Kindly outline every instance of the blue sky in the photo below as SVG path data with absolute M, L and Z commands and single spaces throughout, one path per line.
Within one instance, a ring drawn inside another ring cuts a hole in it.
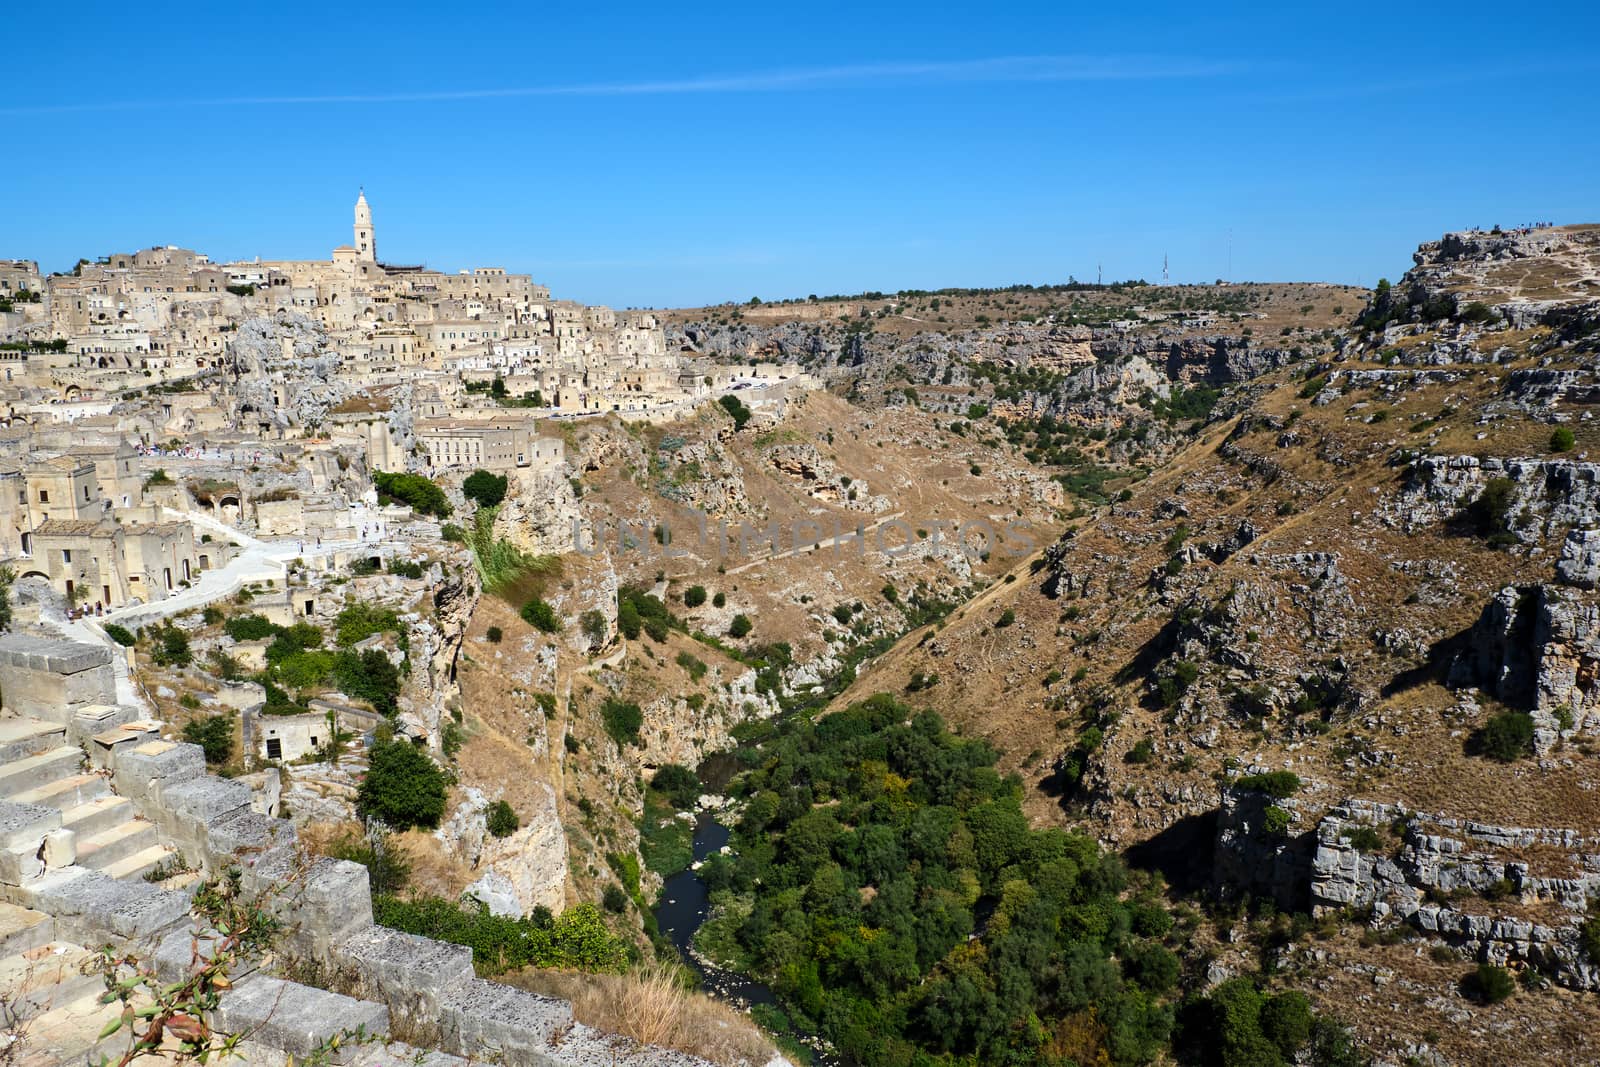
M 363 183 L 373 206 L 382 259 L 452 270 L 488 264 L 531 273 L 566 297 L 621 306 L 670 305 L 826 293 L 1093 278 L 1159 277 L 1164 253 L 1176 279 L 1324 280 L 1365 284 L 1404 272 L 1415 244 L 1451 229 L 1539 220 L 1600 221 L 1600 17 L 1591 5 L 1139 5 L 1006 4 L 462 5 L 459 24 L 441 6 L 288 4 L 126 8 L 15 4 L 6 14 L 8 74 L 0 94 L 0 252 L 64 270 L 78 258 L 171 242 L 224 258 L 321 258 L 350 239 L 351 204 Z

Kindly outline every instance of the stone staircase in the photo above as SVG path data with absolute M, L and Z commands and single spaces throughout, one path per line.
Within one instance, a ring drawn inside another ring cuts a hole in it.
M 118 878 L 137 879 L 171 862 L 176 854 L 160 842 L 156 826 L 141 816 L 130 801 L 113 794 L 108 771 L 90 765 L 85 749 L 70 741 L 68 725 L 25 716 L 0 717 L 0 800 L 13 822 L 27 818 L 46 846 L 37 858 L 48 868 L 76 865 Z M 77 714 L 74 725 L 88 732 L 92 746 L 109 754 L 115 747 L 149 741 L 158 737 L 158 724 L 138 720 L 122 709 L 96 705 Z M 107 721 L 122 720 L 106 729 Z
M 471 948 L 422 938 L 374 924 L 367 870 L 358 864 L 310 855 L 298 844 L 294 824 L 262 814 L 249 785 L 208 775 L 200 747 L 160 740 L 158 724 L 140 719 L 135 709 L 97 702 L 114 698 L 106 650 L 15 635 L 0 635 L 0 814 L 0 1062 L 10 1067 L 96 1064 L 128 1050 L 128 1029 L 102 1037 L 121 1005 L 100 1003 L 106 986 L 97 949 L 104 945 L 137 960 L 163 984 L 188 977 L 216 935 L 193 910 L 194 875 L 152 880 L 143 877 L 178 857 L 216 877 L 227 871 L 284 925 L 268 958 L 230 975 L 232 983 L 207 1021 L 220 1033 L 242 1037 L 232 1062 L 277 1066 L 311 1057 L 350 1067 L 464 1067 L 476 1063 L 518 1067 L 712 1067 L 701 1059 L 593 1030 L 574 1019 L 570 1003 L 476 977 Z M 317 985 L 292 981 L 296 966 L 322 978 Z M 173 1046 L 140 1060 L 178 1063 Z M 765 1067 L 788 1067 L 780 1056 Z

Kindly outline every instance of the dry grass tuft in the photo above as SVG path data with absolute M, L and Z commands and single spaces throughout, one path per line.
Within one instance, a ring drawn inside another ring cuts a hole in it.
M 528 969 L 499 979 L 531 991 L 570 1000 L 575 1018 L 582 1023 L 644 1043 L 687 1053 L 726 1067 L 760 1067 L 771 1059 L 777 1050 L 748 1017 L 728 1005 L 684 987 L 680 969 L 660 962 L 645 965 L 624 975 L 594 975 L 558 970 Z

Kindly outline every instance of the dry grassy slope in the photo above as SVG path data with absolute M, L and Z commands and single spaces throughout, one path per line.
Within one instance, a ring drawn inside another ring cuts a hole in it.
M 1075 303 L 1082 309 L 1126 309 L 1139 304 L 1152 310 L 1177 308 L 1180 299 L 1187 308 L 1202 308 L 1241 299 L 1250 303 L 1250 314 L 1235 322 L 1225 315 L 1200 333 L 1237 333 L 1249 326 L 1257 337 L 1276 336 L 1283 326 L 1316 328 L 1343 323 L 1365 303 L 1367 291 L 1356 287 L 1317 283 L 1282 282 L 1211 285 L 1144 286 L 1102 291 L 1013 291 L 936 296 L 915 296 L 750 305 L 723 305 L 662 311 L 666 322 L 740 321 L 748 325 L 769 325 L 787 322 L 826 323 L 871 314 L 875 332 L 903 336 L 926 332 L 958 332 L 978 327 L 980 315 L 995 323 L 1064 312 Z
M 753 640 L 790 641 L 800 662 L 823 650 L 823 632 L 837 626 L 827 614 L 837 603 L 862 599 L 876 616 L 894 614 L 877 594 L 887 579 L 908 590 L 921 579 L 940 589 L 968 583 L 944 562 L 906 557 L 891 562 L 876 554 L 876 524 L 895 516 L 915 533 L 982 519 L 998 528 L 1008 521 L 1025 521 L 1039 544 L 1051 540 L 1061 530 L 1059 489 L 1007 446 L 992 447 L 950 433 L 935 417 L 911 408 L 869 412 L 824 392 L 806 394 L 777 427 L 730 433 L 731 423 L 720 410 L 704 407 L 694 420 L 640 433 L 643 446 L 653 446 L 663 435 L 716 443 L 750 507 L 710 516 L 731 530 L 725 553 L 710 535 L 701 543 L 690 509 L 659 496 L 641 474 L 643 453 L 612 452 L 610 465 L 585 474 L 584 511 L 591 520 L 649 526 L 664 520 L 678 535 L 673 547 L 687 554 L 668 559 L 653 542 L 649 552 L 613 553 L 619 583 L 653 587 L 658 571 L 667 575 L 669 603 L 694 627 L 722 635 L 735 612 L 745 613 L 757 622 Z M 813 445 L 825 461 L 867 495 L 888 497 L 888 506 L 878 511 L 857 510 L 811 494 L 816 483 L 774 466 L 775 451 Z M 794 530 L 799 522 L 816 523 L 825 538 L 866 525 L 868 554 L 849 551 L 793 552 Z M 781 527 L 780 555 L 773 559 L 769 542 L 754 536 L 749 553 L 741 551 L 737 529 L 741 520 L 762 531 L 775 521 Z M 727 596 L 726 607 L 684 608 L 682 591 L 696 583 Z M 988 563 L 974 561 L 976 577 L 992 581 L 1014 557 L 996 551 Z M 882 533 L 890 545 L 898 545 L 905 532 L 886 526 Z
M 529 811 L 544 783 L 554 789 L 569 848 L 569 901 L 595 900 L 612 877 L 604 859 L 607 851 L 631 852 L 637 841 L 639 750 L 620 752 L 606 732 L 598 710 L 608 696 L 647 706 L 659 698 L 711 692 L 748 670 L 720 653 L 674 633 L 664 645 L 645 639 L 625 643 L 625 650 L 610 670 L 562 646 L 555 657 L 554 684 L 546 687 L 528 679 L 550 679 L 549 654 L 557 646 L 525 624 L 511 605 L 493 595 L 482 598 L 469 626 L 459 670 L 467 740 L 457 758 L 459 781 L 505 799 L 518 811 Z M 594 580 L 602 563 L 571 557 L 553 586 Z M 708 672 L 698 684 L 674 660 L 679 651 L 688 651 L 707 664 Z M 664 723 L 647 721 L 643 733 L 647 743 L 660 742 Z M 535 694 L 554 692 L 555 714 L 548 719 Z M 477 875 L 462 868 L 452 873 L 462 888 Z M 485 637 L 490 626 L 499 626 L 505 636 L 497 646 Z M 578 742 L 579 751 L 568 753 L 563 739 L 569 734 Z M 611 662 L 618 649 L 610 647 L 602 658 Z
M 1301 443 L 1280 449 L 1270 428 L 1244 434 L 1234 444 L 1275 464 L 1282 474 L 1272 483 L 1219 451 L 1238 421 L 1217 426 L 1135 490 L 1134 497 L 1077 526 L 1063 568 L 1089 580 L 1089 594 L 1050 599 L 1027 568 L 954 616 L 926 645 L 914 634 L 874 664 L 841 700 L 903 687 L 913 671 L 938 672 L 943 682 L 917 698 L 1001 747 L 1007 766 L 1021 769 L 1037 787 L 1084 724 L 1074 711 L 1099 690 L 1122 716 L 1108 732 L 1096 832 L 1127 846 L 1162 830 L 1175 815 L 1207 810 L 1217 802 L 1211 776 L 1228 760 L 1292 767 L 1314 783 L 1309 796 L 1327 803 L 1354 794 L 1503 822 L 1596 824 L 1600 810 L 1576 764 L 1542 771 L 1528 763 L 1509 769 L 1462 755 L 1462 735 L 1478 723 L 1445 721 L 1457 698 L 1431 682 L 1382 696 L 1398 672 L 1417 664 L 1376 647 L 1374 631 L 1407 629 L 1429 643 L 1468 628 L 1491 593 L 1510 582 L 1549 579 L 1550 558 L 1520 559 L 1437 529 L 1409 535 L 1379 522 L 1374 507 L 1397 489 L 1400 473 L 1386 462 L 1396 449 L 1434 439 L 1433 451 L 1515 456 L 1541 453 L 1550 429 L 1528 421 L 1476 426 L 1475 409 L 1495 394 L 1503 368 L 1465 369 L 1466 382 L 1413 389 L 1398 398 L 1352 395 L 1320 408 L 1299 399 L 1297 382 L 1284 380 L 1253 409 L 1283 421 L 1295 410 Z M 1288 677 L 1334 655 L 1348 661 L 1354 686 L 1369 696 L 1359 713 L 1324 736 L 1308 736 L 1274 721 L 1261 736 L 1224 711 L 1215 686 L 1228 680 L 1222 666 L 1209 666 L 1198 689 L 1220 734 L 1205 748 L 1150 706 L 1145 675 L 1119 683 L 1116 676 L 1159 634 L 1180 604 L 1218 604 L 1238 581 L 1265 588 L 1272 606 L 1242 625 L 1257 636 L 1246 651 L 1267 680 Z M 1293 588 L 1307 581 L 1286 566 L 1254 565 L 1250 557 L 1335 553 L 1352 592 L 1339 640 L 1303 640 L 1317 606 Z M 1170 534 L 1186 523 L 1191 545 L 1224 539 L 1243 520 L 1255 526 L 1258 539 L 1222 563 L 1197 562 L 1169 581 L 1163 573 Z M 1393 569 L 1403 559 L 1453 564 L 1459 576 L 1439 604 L 1408 604 L 1422 582 Z M 1347 769 L 1352 741 L 1396 754 L 1392 767 Z M 1030 806 L 1040 819 L 1075 819 L 1038 788 Z M 1157 758 L 1145 766 L 1124 764 L 1122 754 L 1148 736 Z M 1448 406 L 1461 412 L 1430 431 L 1409 433 L 1409 425 Z M 1600 445 L 1600 433 L 1580 424 L 1578 452 Z M 1083 680 L 1042 685 L 1051 670 L 1070 677 L 1083 668 Z M 1007 607 L 1016 612 L 1015 625 L 998 631 L 992 624 Z M 1360 421 L 1381 407 L 1392 413 L 1376 426 Z M 1167 801 L 1188 785 L 1194 796 Z M 1187 518 L 1169 514 L 1175 504 L 1188 510 Z M 1381 715 L 1381 730 L 1364 724 Z M 1278 515 L 1285 500 L 1297 510 Z

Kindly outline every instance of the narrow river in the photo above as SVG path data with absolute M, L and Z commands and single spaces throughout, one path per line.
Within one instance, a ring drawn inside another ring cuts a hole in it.
M 665 880 L 655 913 L 659 927 L 668 936 L 688 965 L 699 977 L 702 987 L 708 994 L 744 1010 L 758 1004 L 777 1005 L 776 997 L 764 984 L 712 964 L 693 948 L 693 937 L 710 912 L 708 889 L 694 869 L 685 869 Z M 720 851 L 729 842 L 730 830 L 703 813 L 696 824 L 693 840 L 693 858 L 697 863 Z M 814 1067 L 838 1067 L 838 1060 L 816 1049 L 813 1035 L 792 1031 L 789 1036 L 810 1048 Z

